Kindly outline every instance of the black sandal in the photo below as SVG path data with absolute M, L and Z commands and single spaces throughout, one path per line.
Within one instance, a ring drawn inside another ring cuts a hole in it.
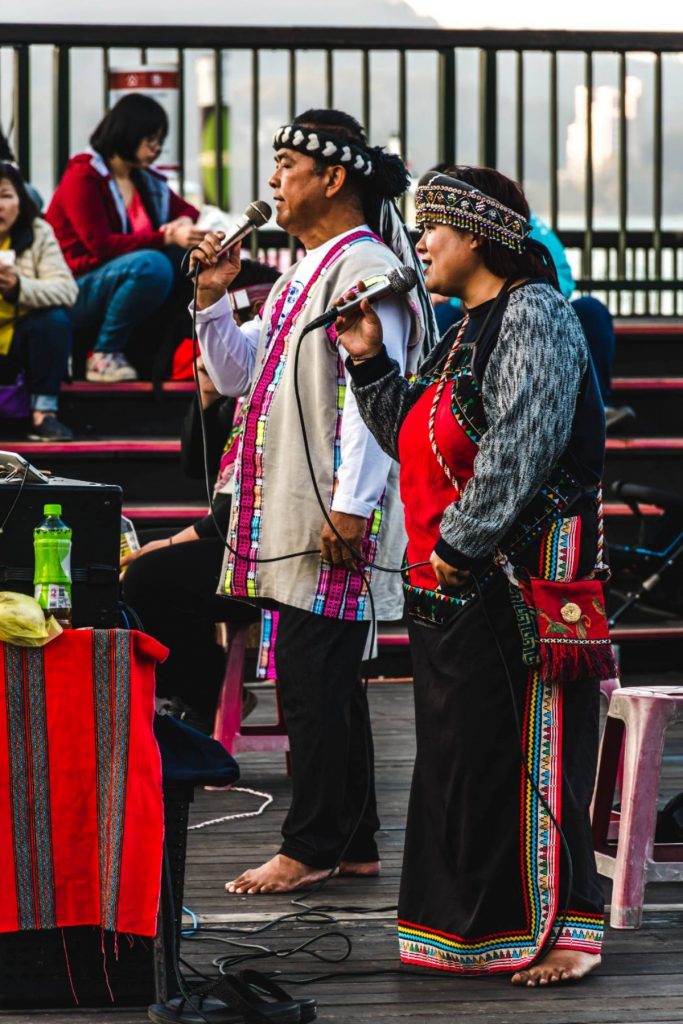
M 297 997 L 291 995 L 271 977 L 255 970 L 244 970 L 237 975 L 257 993 L 266 993 L 284 1001 L 292 1000 L 298 1003 L 300 1007 L 302 1024 L 315 1020 L 317 1016 L 317 1003 L 315 998 L 310 996 L 304 997 Z
M 299 1002 L 294 1000 L 278 1001 L 265 1000 L 253 989 L 238 977 L 230 975 L 222 975 L 192 990 L 189 999 L 181 995 L 161 1004 L 154 1004 L 148 1008 L 148 1017 L 155 1024 L 225 1024 L 300 1024 L 302 1018 Z

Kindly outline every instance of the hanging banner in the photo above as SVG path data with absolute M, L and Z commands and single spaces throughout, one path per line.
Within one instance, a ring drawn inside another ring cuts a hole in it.
M 132 92 L 139 92 L 156 100 L 164 109 L 168 117 L 169 129 L 161 154 L 154 165 L 155 169 L 167 175 L 177 175 L 180 167 L 180 159 L 178 139 L 179 97 L 180 74 L 176 65 L 161 65 L 153 66 L 145 65 L 137 69 L 110 69 L 108 76 L 109 98 L 111 107 L 123 96 Z

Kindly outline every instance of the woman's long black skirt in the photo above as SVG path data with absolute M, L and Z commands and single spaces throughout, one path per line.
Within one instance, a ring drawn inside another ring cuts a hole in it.
M 469 606 L 448 627 L 434 628 L 412 621 L 410 627 L 415 686 L 417 754 L 411 791 L 399 905 L 399 935 L 402 962 L 472 974 L 517 970 L 537 959 L 560 930 L 556 947 L 599 953 L 603 929 L 603 896 L 595 865 L 588 814 L 595 773 L 598 743 L 599 685 L 592 679 L 569 684 L 546 683 L 523 663 L 521 640 L 504 575 L 483 592 L 489 624 L 479 599 Z

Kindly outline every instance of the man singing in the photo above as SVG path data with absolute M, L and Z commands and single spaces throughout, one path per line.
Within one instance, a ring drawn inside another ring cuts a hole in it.
M 206 369 L 223 395 L 247 395 L 238 459 L 229 545 L 237 554 L 225 553 L 222 594 L 276 605 L 280 613 L 275 654 L 280 694 L 291 746 L 293 800 L 282 829 L 283 841 L 278 853 L 264 864 L 247 870 L 225 887 L 233 893 L 289 892 L 322 879 L 338 863 L 341 874 L 376 875 L 381 867 L 374 835 L 379 825 L 375 802 L 372 741 L 367 704 L 360 680 L 360 667 L 369 634 L 371 584 L 377 619 L 394 619 L 401 615 L 400 576 L 357 568 L 351 549 L 362 552 L 368 563 L 397 567 L 404 545 L 402 509 L 398 497 L 395 467 L 364 426 L 347 382 L 342 351 L 332 328 L 318 329 L 303 339 L 298 368 L 298 383 L 315 477 L 334 529 L 326 521 L 317 500 L 307 463 L 295 392 L 294 357 L 304 328 L 356 281 L 382 275 L 416 258 L 393 201 L 407 188 L 407 172 L 400 158 L 368 145 L 361 127 L 353 117 L 335 110 L 308 110 L 275 134 L 275 169 L 270 180 L 278 225 L 304 245 L 306 255 L 275 283 L 260 319 L 238 328 L 233 321 L 225 291 L 241 265 L 237 248 L 217 260 L 222 235 L 209 233 L 192 259 L 205 265 L 198 278 L 197 317 L 199 341 Z M 432 311 L 419 276 L 420 287 L 407 296 L 383 300 L 377 308 L 392 355 L 403 369 L 415 364 Z M 299 557 L 277 560 L 298 551 Z

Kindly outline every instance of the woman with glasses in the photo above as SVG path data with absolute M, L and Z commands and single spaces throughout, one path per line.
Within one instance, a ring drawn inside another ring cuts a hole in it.
M 91 149 L 71 158 L 46 213 L 80 289 L 72 314 L 76 330 L 94 336 L 93 350 L 86 363 L 86 379 L 102 383 L 135 380 L 138 375 L 124 355 L 132 334 L 169 297 L 177 278 L 181 251 L 200 241 L 204 233 L 194 226 L 199 212 L 170 189 L 165 178 L 151 167 L 159 155 L 168 130 L 167 115 L 159 103 L 147 96 L 134 93 L 123 96 L 102 120 L 90 137 Z

